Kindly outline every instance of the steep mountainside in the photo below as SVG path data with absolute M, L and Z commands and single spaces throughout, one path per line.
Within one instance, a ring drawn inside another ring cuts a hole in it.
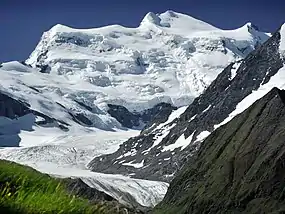
M 201 141 L 215 129 L 221 125 L 229 121 L 232 117 L 241 112 L 245 109 L 257 99 L 261 97 L 276 85 L 283 88 L 285 79 L 282 58 L 282 45 L 285 35 L 283 31 L 284 25 L 282 29 L 274 34 L 271 38 L 257 49 L 251 53 L 243 60 L 231 64 L 224 69 L 202 95 L 196 98 L 193 102 L 187 109 L 183 108 L 178 109 L 174 114 L 180 118 L 171 118 L 170 114 L 168 121 L 162 124 L 157 124 L 143 131 L 139 136 L 131 138 L 121 146 L 117 152 L 96 158 L 88 165 L 92 170 L 107 173 L 117 173 L 128 174 L 135 177 L 157 180 L 170 181 L 176 173 L 199 146 Z
M 284 202 L 285 202 L 284 192 L 285 172 L 284 164 L 285 156 L 285 147 L 284 143 L 285 135 L 285 91 L 273 88 L 268 94 L 256 102 L 240 115 L 236 116 L 233 120 L 214 131 L 210 136 L 206 138 L 198 152 L 197 157 L 188 162 L 177 176 L 172 182 L 164 199 L 156 208 L 154 213 L 233 213 L 283 213 L 285 210 Z

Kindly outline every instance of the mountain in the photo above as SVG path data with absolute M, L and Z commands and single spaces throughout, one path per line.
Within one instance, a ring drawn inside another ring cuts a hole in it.
M 182 168 L 185 163 L 197 150 L 204 139 L 217 128 L 231 120 L 234 116 L 240 113 L 248 107 L 256 100 L 264 95 L 274 87 L 284 88 L 285 72 L 283 65 L 284 35 L 284 24 L 274 35 L 258 48 L 250 53 L 245 59 L 231 64 L 225 68 L 205 91 L 190 104 L 188 108 L 180 108 L 167 118 L 165 118 L 164 123 L 154 125 L 147 129 L 142 131 L 139 135 L 130 139 L 120 146 L 120 149 L 114 153 L 98 157 L 89 163 L 89 168 L 97 172 L 110 173 L 117 173 L 129 175 L 133 177 L 140 178 L 167 181 L 171 181 L 177 172 Z
M 172 109 L 190 104 L 194 98 L 203 92 L 206 88 L 228 64 L 242 59 L 258 46 L 269 38 L 270 34 L 259 31 L 257 27 L 249 22 L 237 30 L 221 30 L 189 16 L 171 11 L 160 14 L 148 13 L 137 28 L 131 28 L 115 25 L 92 29 L 74 29 L 61 25 L 57 25 L 44 33 L 35 50 L 25 62 L 10 62 L 1 64 L 1 91 L 12 98 L 27 104 L 29 109 L 39 112 L 42 116 L 36 115 L 37 120 L 43 121 L 45 129 L 55 127 L 60 129 L 48 130 L 55 136 L 75 133 L 79 134 L 99 130 L 111 131 L 126 130 L 126 128 L 134 128 L 140 130 L 162 111 L 167 117 Z M 46 143 L 46 137 L 40 139 L 36 136 L 43 134 L 36 128 L 34 134 L 29 135 L 29 140 L 37 143 Z M 41 117 L 53 119 L 47 121 Z M 22 140 L 20 144 L 24 145 Z
M 40 75 L 48 78 L 49 83 L 36 83 L 32 86 L 39 89 L 43 84 L 50 86 L 45 88 L 45 92 L 54 99 L 57 98 L 59 103 L 69 109 L 75 109 L 91 121 L 86 124 L 102 129 L 121 128 L 115 119 L 107 113 L 116 111 L 118 105 L 133 113 L 139 113 L 161 103 L 169 103 L 174 106 L 178 107 L 190 104 L 194 98 L 203 92 L 206 88 L 229 63 L 237 61 L 245 57 L 253 50 L 269 38 L 269 34 L 261 32 L 252 24 L 248 23 L 236 30 L 221 30 L 201 21 L 186 15 L 170 11 L 160 14 L 148 13 L 137 28 L 131 28 L 115 25 L 92 29 L 75 29 L 58 24 L 48 31 L 44 33 L 36 48 L 25 63 L 33 66 L 46 75 Z M 131 128 L 136 126 L 141 127 L 150 121 L 136 120 L 133 124 L 130 120 L 128 124 L 119 120 L 123 125 Z M 74 100 L 92 108 L 95 116 L 83 108 L 78 110 L 78 103 L 74 103 Z M 63 95 L 66 100 L 59 100 Z M 116 119 L 123 116 L 117 115 Z
M 236 116 L 233 120 L 214 131 L 202 144 L 195 159 L 188 162 L 182 170 L 172 182 L 164 199 L 157 207 L 155 213 L 253 213 L 281 213 L 285 211 L 284 200 L 284 180 L 285 176 L 284 164 L 285 112 L 285 91 L 274 87 L 272 90 L 242 113 Z
M 161 201 L 169 186 L 165 181 L 169 181 L 173 178 L 172 174 L 180 168 L 185 157 L 190 151 L 182 138 L 175 144 L 170 144 L 179 137 L 186 126 L 186 119 L 174 125 L 175 119 L 180 115 L 186 118 L 194 112 L 183 113 L 189 104 L 203 92 L 208 93 L 206 89 L 225 68 L 234 74 L 238 64 L 254 50 L 259 50 L 271 35 L 260 31 L 251 22 L 235 30 L 222 30 L 189 16 L 171 11 L 160 14 L 148 13 L 137 28 L 129 28 L 117 25 L 108 26 L 92 29 L 75 29 L 58 24 L 44 33 L 36 48 L 25 62 L 9 62 L 0 64 L 0 158 L 28 165 L 40 171 L 56 177 L 70 177 L 80 179 L 89 186 L 104 192 L 124 204 L 131 204 L 135 206 L 152 207 Z M 263 69 L 260 76 L 272 75 L 281 62 L 273 47 L 271 53 L 275 61 L 271 62 L 274 69 L 265 75 Z M 157 146 L 162 139 L 166 150 L 162 167 L 158 161 L 162 156 L 156 156 Z M 213 94 L 208 94 L 209 102 L 204 101 L 197 109 L 197 113 L 214 100 Z M 146 160 L 135 152 L 149 149 Z M 173 127 L 169 142 L 164 138 Z M 261 57 L 260 64 L 266 66 L 267 61 Z M 161 181 L 151 181 L 132 178 L 156 179 Z M 276 34 L 274 39 L 276 46 L 279 41 Z M 184 150 L 180 152 L 177 145 L 182 145 Z M 175 126 L 178 131 L 177 136 L 173 135 Z M 206 127 L 202 119 L 200 129 Z M 122 156 L 122 160 L 115 163 L 115 159 Z M 88 162 L 90 168 L 96 172 L 91 172 L 87 166 Z M 98 172 L 102 172 L 113 173 L 110 175 Z M 126 140 L 129 142 L 119 146 Z M 141 169 L 149 163 L 149 167 Z M 152 145 L 153 139 L 158 140 Z M 194 138 L 200 133 L 196 132 Z M 128 176 L 117 175 L 121 173 Z

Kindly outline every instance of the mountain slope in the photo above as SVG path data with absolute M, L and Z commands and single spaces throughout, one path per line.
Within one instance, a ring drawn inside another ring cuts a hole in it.
M 94 159 L 89 165 L 92 170 L 107 173 L 117 173 L 128 174 L 140 178 L 168 181 L 172 179 L 176 172 L 178 172 L 187 160 L 199 147 L 201 141 L 220 125 L 229 121 L 232 117 L 241 112 L 245 109 L 257 99 L 261 97 L 276 85 L 284 89 L 284 80 L 283 57 L 281 53 L 281 44 L 285 36 L 282 31 L 277 31 L 273 36 L 256 50 L 249 54 L 245 59 L 235 63 L 232 63 L 224 69 L 206 90 L 189 105 L 185 112 L 181 112 L 177 115 L 179 118 L 170 120 L 166 123 L 162 124 L 157 124 L 145 130 L 138 136 L 130 139 L 122 145 L 118 151 L 114 153 Z
M 195 159 L 188 162 L 182 170 L 173 181 L 163 201 L 157 207 L 155 213 L 263 213 L 279 213 L 284 212 L 285 208 L 284 203 L 284 153 L 285 149 L 284 145 L 285 129 L 285 92 L 274 87 L 270 92 L 228 123 L 214 131 L 203 143 Z

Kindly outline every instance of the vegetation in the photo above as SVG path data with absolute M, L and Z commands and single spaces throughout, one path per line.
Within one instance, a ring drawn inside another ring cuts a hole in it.
M 40 213 L 74 213 L 72 214 L 81 213 L 117 213 L 115 207 L 111 208 L 107 205 L 103 203 L 92 203 L 87 200 L 71 194 L 67 190 L 62 182 L 45 174 L 43 174 L 29 167 L 21 165 L 8 161 L 0 160 L 0 213 L 13 214 L 19 214 L 23 213 L 27 214 Z

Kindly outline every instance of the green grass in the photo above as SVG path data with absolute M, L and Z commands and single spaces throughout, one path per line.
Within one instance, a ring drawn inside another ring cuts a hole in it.
M 47 175 L 39 172 L 29 167 L 10 162 L 8 161 L 0 160 L 0 213 L 26 213 L 30 214 L 37 213 L 75 213 L 73 214 L 82 213 L 108 213 L 105 209 L 105 205 L 93 204 L 86 200 L 70 194 L 65 188 L 64 184 L 58 180 Z

